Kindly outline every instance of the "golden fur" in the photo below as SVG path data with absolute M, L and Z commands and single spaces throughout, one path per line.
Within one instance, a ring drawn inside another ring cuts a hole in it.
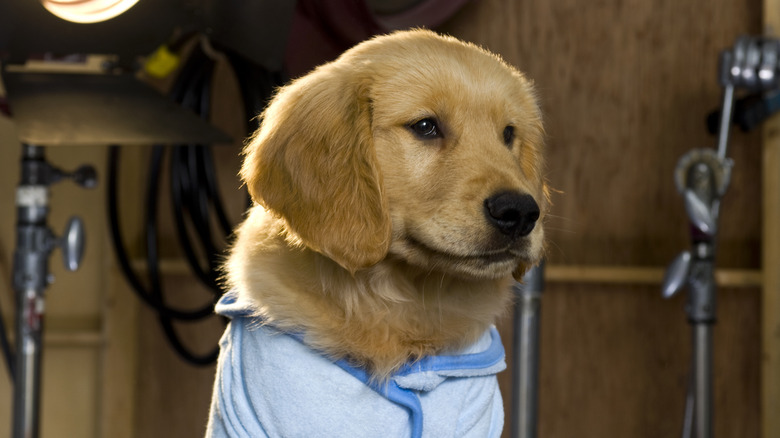
M 335 358 L 346 358 L 368 369 L 375 378 L 384 378 L 407 361 L 456 349 L 475 341 L 511 303 L 509 286 L 513 271 L 517 278 L 541 257 L 543 245 L 542 220 L 548 204 L 544 177 L 542 120 L 531 82 L 495 55 L 473 45 L 420 29 L 376 37 L 353 48 L 336 60 L 281 88 L 262 116 L 262 124 L 246 145 L 241 176 L 256 204 L 237 231 L 237 239 L 225 267 L 227 286 L 237 290 L 242 299 L 254 304 L 258 316 L 281 329 L 302 332 L 308 345 Z M 532 232 L 518 241 L 506 242 L 486 220 L 483 204 L 492 194 L 509 190 L 531 195 L 539 206 L 540 218 Z M 441 137 L 421 139 L 409 126 L 428 116 L 440 122 Z M 514 126 L 515 137 L 507 147 L 501 136 L 506 126 Z

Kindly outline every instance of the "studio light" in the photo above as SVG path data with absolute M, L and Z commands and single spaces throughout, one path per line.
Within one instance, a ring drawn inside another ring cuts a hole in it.
M 109 20 L 122 14 L 136 4 L 139 0 L 41 0 L 42 5 L 51 13 L 60 18 L 71 22 L 80 23 L 94 23 Z

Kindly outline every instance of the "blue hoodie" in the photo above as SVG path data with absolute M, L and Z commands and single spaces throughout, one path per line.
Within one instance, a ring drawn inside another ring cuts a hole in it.
M 371 382 L 365 370 L 351 366 L 347 360 L 335 361 L 306 346 L 300 336 L 281 332 L 251 316 L 252 309 L 228 292 L 217 305 L 216 311 L 232 319 L 220 342 L 221 347 L 206 437 L 277 437 L 281 438 L 348 437 L 499 437 L 503 427 L 503 407 L 495 374 L 505 369 L 504 350 L 496 328 L 486 331 L 476 343 L 454 355 L 429 356 L 401 368 L 384 383 Z

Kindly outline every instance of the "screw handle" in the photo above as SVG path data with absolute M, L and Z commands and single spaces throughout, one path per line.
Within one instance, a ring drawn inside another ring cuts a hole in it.
M 65 268 L 69 271 L 76 271 L 80 265 L 84 252 L 86 238 L 85 229 L 83 222 L 79 217 L 74 216 L 69 219 L 62 236 L 59 240 L 59 245 L 62 251 Z
M 688 251 L 684 251 L 676 257 L 666 270 L 662 288 L 662 296 L 665 298 L 670 298 L 679 292 L 685 285 L 688 279 L 691 266 L 692 254 Z
M 74 182 L 82 187 L 90 189 L 96 187 L 97 183 L 97 173 L 94 167 L 90 165 L 82 165 L 70 174 L 71 177 Z

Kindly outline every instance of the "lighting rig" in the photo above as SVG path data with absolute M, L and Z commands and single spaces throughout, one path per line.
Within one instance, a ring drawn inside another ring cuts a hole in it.
M 727 155 L 730 127 L 734 121 L 746 130 L 754 127 L 777 111 L 778 68 L 780 68 L 780 40 L 768 38 L 743 36 L 738 38 L 733 48 L 721 52 L 719 64 L 719 80 L 723 90 L 722 108 L 708 119 L 710 127 L 717 132 L 717 147 L 694 149 L 683 155 L 678 162 L 674 175 L 676 186 L 683 199 L 690 226 L 691 248 L 679 254 L 667 269 L 662 288 L 662 295 L 668 299 L 687 287 L 688 297 L 685 309 L 692 331 L 692 349 L 691 374 L 683 424 L 683 437 L 709 438 L 713 437 L 712 344 L 712 328 L 716 320 L 717 299 L 714 271 L 721 201 L 729 186 L 733 162 Z M 741 89 L 749 94 L 745 98 L 735 99 L 736 91 Z

